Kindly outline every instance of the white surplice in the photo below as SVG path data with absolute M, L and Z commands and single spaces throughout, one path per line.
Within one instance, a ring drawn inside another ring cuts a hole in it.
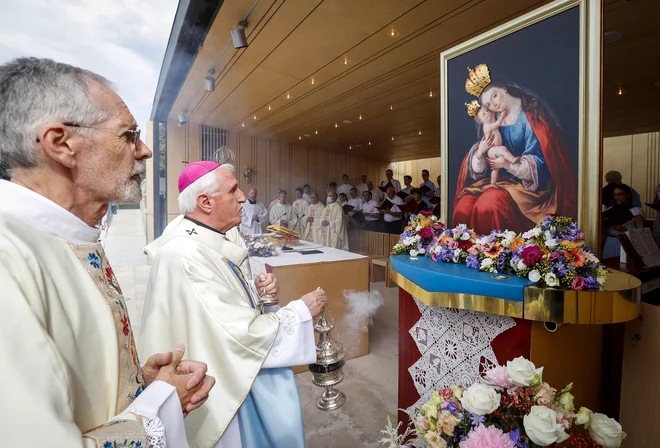
M 343 193 L 347 195 L 348 196 L 350 196 L 350 191 L 353 187 L 352 185 L 348 184 L 342 184 L 337 187 L 337 194 Z
M 249 200 L 242 204 L 241 225 L 241 231 L 246 234 L 262 234 L 265 228 L 264 226 L 267 222 L 268 216 L 268 212 L 264 205 L 258 202 L 253 203 Z M 256 221 L 254 218 L 255 214 L 257 217 Z
M 338 202 L 332 202 L 326 206 L 318 219 L 315 219 L 315 223 L 319 237 L 318 243 L 325 246 L 348 251 L 349 249 L 347 227 L 345 218 L 342 207 Z M 323 226 L 323 221 L 328 221 L 328 225 Z
M 0 438 L 2 447 L 93 447 L 116 446 L 126 440 L 146 447 L 149 439 L 158 446 L 187 447 L 181 405 L 174 386 L 158 381 L 145 389 L 129 319 L 120 287 L 98 239 L 100 230 L 90 227 L 70 212 L 31 190 L 7 181 L 0 181 L 0 313 L 5 317 L 0 328 L 0 350 L 5 368 L 0 370 Z
M 288 203 L 282 204 L 278 202 L 277 204 L 273 205 L 269 212 L 269 222 L 273 225 L 281 226 L 282 225 L 281 221 L 285 221 L 286 225 L 285 227 L 289 228 L 295 224 L 296 219 L 293 213 L 292 205 Z
M 141 327 L 142 337 L 140 352 L 159 350 L 175 341 L 186 344 L 188 356 L 204 360 L 208 366 L 208 374 L 216 377 L 217 383 L 200 413 L 193 413 L 185 419 L 190 447 L 242 448 L 240 411 L 262 369 L 272 369 L 312 363 L 316 361 L 316 353 L 312 317 L 302 300 L 295 300 L 276 312 L 261 314 L 254 307 L 258 299 L 251 276 L 246 248 L 236 228 L 222 234 L 190 219 L 180 216 L 170 223 L 161 237 L 148 246 L 146 251 L 153 261 Z M 299 409 L 298 394 L 288 399 Z M 275 414 L 270 418 L 280 418 Z

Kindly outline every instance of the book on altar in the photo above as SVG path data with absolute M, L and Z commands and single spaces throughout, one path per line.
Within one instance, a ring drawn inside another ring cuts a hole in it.
M 621 225 L 626 223 L 634 218 L 634 216 L 626 204 L 620 204 L 613 207 L 611 207 L 603 211 L 603 224 L 606 226 L 610 226 Z
M 379 208 L 377 209 L 380 210 L 385 210 L 387 211 L 391 209 L 394 205 L 392 202 L 387 199 L 386 198 Z
M 405 202 L 410 195 L 402 190 L 403 191 L 399 191 L 396 195 L 400 198 Z
M 271 225 L 267 227 L 268 231 L 274 232 L 274 235 L 269 235 L 268 238 L 271 242 L 279 246 L 283 246 L 288 241 L 292 244 L 297 244 L 299 241 L 301 236 L 300 233 L 291 230 L 277 225 Z
M 657 211 L 660 211 L 660 205 L 655 204 L 651 203 L 645 203 L 645 205 Z
M 425 195 L 433 190 L 425 184 L 421 186 L 420 189 L 424 195 Z
M 383 192 L 386 192 L 388 187 L 392 186 L 391 182 L 388 182 L 385 186 L 381 186 L 377 187 Z
M 342 206 L 344 213 L 348 214 L 349 212 L 353 211 L 355 207 L 348 204 L 346 204 Z

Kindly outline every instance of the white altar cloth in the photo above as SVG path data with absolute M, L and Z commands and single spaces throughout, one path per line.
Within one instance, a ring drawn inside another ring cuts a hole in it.
M 295 251 L 282 251 L 281 248 L 277 248 L 277 256 L 269 257 L 249 257 L 250 265 L 253 275 L 257 275 L 266 272 L 265 263 L 274 267 L 326 262 L 351 260 L 356 259 L 366 258 L 365 256 L 354 253 L 332 248 L 301 240 L 298 244 L 293 245 L 289 243 L 286 247 L 292 247 Z M 323 253 L 318 254 L 311 254 L 305 255 L 298 252 L 302 250 L 318 250 Z

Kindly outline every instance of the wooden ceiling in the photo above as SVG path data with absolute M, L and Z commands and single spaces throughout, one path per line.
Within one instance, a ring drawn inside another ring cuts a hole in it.
M 170 118 L 174 120 L 181 110 L 188 109 L 188 120 L 249 135 L 389 161 L 405 160 L 439 156 L 439 56 L 441 51 L 548 2 L 535 0 L 261 0 L 248 19 L 248 49 L 234 50 L 232 44 L 216 66 L 216 90 L 210 94 L 203 89 L 203 78 L 218 58 L 229 39 L 229 32 L 247 13 L 251 5 L 245 0 L 225 0 L 172 108 Z M 660 129 L 660 88 L 653 86 L 660 78 L 660 0 L 605 0 L 605 31 L 619 31 L 624 38 L 604 47 L 604 131 L 607 136 Z

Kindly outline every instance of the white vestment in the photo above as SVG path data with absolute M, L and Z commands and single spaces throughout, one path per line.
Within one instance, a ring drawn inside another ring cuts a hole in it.
M 317 204 L 309 204 L 307 211 L 307 216 L 303 219 L 305 223 L 304 230 L 303 239 L 307 241 L 318 243 L 320 242 L 320 234 L 316 225 L 316 222 L 319 220 L 322 213 L 325 208 L 325 205 L 319 201 Z M 309 221 L 309 218 L 312 218 L 312 221 Z
M 201 224 L 181 216 L 171 222 L 161 237 L 148 246 L 146 251 L 153 261 L 143 316 L 140 352 L 158 351 L 176 341 L 186 344 L 187 356 L 204 360 L 208 366 L 208 374 L 216 377 L 217 383 L 200 413 L 190 413 L 185 422 L 190 446 L 202 448 L 250 448 L 258 446 L 271 446 L 275 448 L 296 448 L 305 445 L 298 393 L 291 369 L 285 367 L 315 363 L 316 353 L 312 317 L 302 301 L 297 299 L 278 311 L 262 314 L 255 308 L 258 298 L 252 282 L 246 248 L 235 227 L 224 235 Z M 260 378 L 271 373 L 289 375 L 270 392 L 273 397 L 282 391 L 288 391 L 288 396 L 279 399 L 283 412 L 243 420 L 246 406 L 260 402 L 254 387 L 260 387 Z M 280 430 L 268 444 L 251 442 L 242 443 L 242 439 L 255 434 L 246 430 L 271 419 Z M 298 433 L 300 442 L 295 442 L 292 431 Z
M 311 198 L 309 194 L 305 193 L 303 193 L 303 199 L 307 201 L 310 205 L 311 203 Z
M 304 231 L 304 222 L 306 218 L 309 204 L 305 199 L 297 199 L 292 206 L 292 210 L 293 218 L 291 221 L 291 227 L 296 227 L 291 229 L 301 234 L 301 237 Z M 305 215 L 305 217 L 301 216 Z M 302 217 L 302 219 L 298 219 Z
M 293 209 L 291 204 L 288 203 L 284 204 L 280 204 L 279 202 L 270 209 L 269 216 L 269 222 L 273 225 L 282 226 L 281 221 L 283 220 L 287 222 L 285 227 L 289 228 L 294 224 L 296 219 L 293 213 Z
M 268 212 L 264 205 L 258 202 L 252 204 L 249 200 L 242 204 L 241 225 L 241 231 L 246 234 L 259 234 L 263 233 L 265 227 L 264 226 L 267 222 Z M 257 221 L 252 217 L 257 216 Z
M 120 287 L 98 239 L 99 229 L 91 228 L 70 212 L 31 190 L 7 181 L 0 181 L 0 313 L 4 318 L 0 328 L 0 348 L 4 368 L 0 370 L 0 445 L 4 447 L 91 447 L 118 446 L 126 441 L 146 448 L 148 439 L 172 447 L 187 447 L 180 400 L 173 386 L 157 380 L 145 389 L 130 322 Z
M 349 198 L 348 203 L 350 205 L 355 208 L 350 212 L 347 214 L 351 217 L 353 217 L 354 216 L 356 212 L 360 212 L 362 211 L 362 207 L 364 203 L 363 199 L 359 197 L 355 197 L 357 198 Z
M 347 229 L 345 217 L 341 205 L 337 202 L 333 202 L 326 206 L 319 219 L 315 219 L 315 224 L 317 227 L 319 235 L 319 239 L 318 243 L 326 246 L 348 251 L 349 250 Z M 330 223 L 327 226 L 323 226 L 323 221 L 327 221 Z
M 349 196 L 350 191 L 353 187 L 352 185 L 348 184 L 342 184 L 337 187 L 337 194 L 343 193 Z

